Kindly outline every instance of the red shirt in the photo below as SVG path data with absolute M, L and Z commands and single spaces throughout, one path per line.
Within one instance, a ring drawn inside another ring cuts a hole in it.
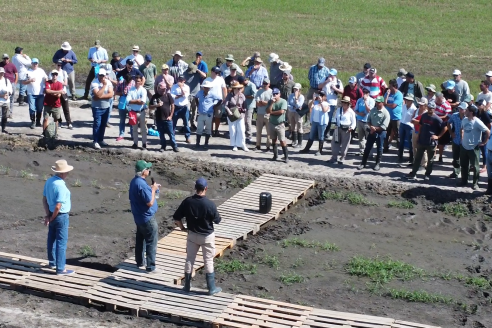
M 61 103 L 60 98 L 58 95 L 54 95 L 45 93 L 44 104 L 46 106 L 52 107 L 55 108 L 61 107 Z M 53 82 L 49 81 L 46 81 L 45 86 L 45 90 L 59 91 L 63 90 L 63 85 L 62 83 L 57 81 Z
M 348 96 L 350 99 L 350 104 L 352 109 L 354 109 L 356 104 L 357 100 L 363 96 L 363 93 L 361 89 L 357 85 L 356 87 L 352 89 L 350 85 L 346 85 L 348 86 L 345 86 L 342 97 Z
M 15 74 L 19 73 L 18 72 L 14 64 L 10 62 L 7 64 L 4 63 L 6 62 L 0 62 L 0 67 L 3 67 L 5 71 L 5 77 L 10 80 L 10 81 L 13 85 L 15 82 Z
M 443 118 L 443 121 L 447 121 L 448 117 L 448 116 L 452 114 L 452 110 L 451 106 L 448 101 L 444 101 L 443 103 L 439 105 L 436 102 L 436 107 L 434 111 L 437 116 L 441 117 L 445 116 L 447 116 Z

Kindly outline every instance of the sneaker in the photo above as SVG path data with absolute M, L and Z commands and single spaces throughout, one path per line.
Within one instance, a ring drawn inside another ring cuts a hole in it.
M 180 151 L 178 147 L 176 147 L 172 149 L 174 150 L 172 151 L 176 152 L 180 152 Z
M 408 180 L 415 180 L 416 178 L 416 176 L 415 175 L 410 173 L 411 174 L 408 174 L 404 177 Z
M 379 171 L 380 169 L 380 165 L 378 162 L 373 168 L 374 171 Z
M 132 149 L 138 149 L 138 145 L 134 143 L 132 146 Z
M 148 274 L 151 275 L 160 274 L 164 271 L 161 270 L 156 268 L 157 269 L 155 269 L 151 271 L 147 271 Z
M 430 180 L 430 176 L 429 175 L 425 175 L 424 177 L 424 181 L 429 181 Z
M 95 149 L 101 149 L 101 145 L 100 147 L 99 143 L 95 142 L 94 141 L 93 146 Z
M 105 147 L 109 146 L 106 142 L 102 141 L 98 144 L 101 146 Z
M 66 275 L 71 275 L 75 273 L 75 271 L 73 270 L 69 270 L 67 269 L 62 272 L 57 273 L 57 275 L 61 276 Z
M 425 170 L 426 168 L 423 166 L 419 166 L 418 171 L 420 172 Z
M 474 183 L 476 184 L 473 184 L 472 189 L 473 190 L 478 190 L 479 188 L 478 183 Z
M 343 161 L 337 161 L 337 164 L 342 165 L 343 165 Z
M 315 156 L 320 156 L 321 154 L 321 152 L 317 151 L 315 154 Z
M 270 152 L 270 147 L 267 147 L 266 150 L 266 152 Z
M 106 125 L 107 128 L 110 128 L 111 126 L 108 122 Z
M 246 144 L 252 144 L 252 142 L 250 138 L 247 138 L 246 140 Z
M 147 148 L 146 143 L 144 143 L 143 145 L 142 143 L 142 147 L 145 151 Z
M 255 149 L 257 150 L 261 150 L 261 146 L 256 146 Z
M 232 151 L 237 151 L 239 149 L 237 147 L 233 147 Z
M 68 129 L 73 130 L 73 126 L 74 125 L 70 124 L 68 125 Z
M 2 134 L 5 134 L 9 135 L 10 134 L 7 130 L 3 129 L 2 132 Z
M 284 163 L 288 164 L 289 160 L 288 158 L 284 158 L 283 161 Z
M 117 138 L 116 137 L 116 141 L 119 141 L 124 140 L 124 137 L 120 136 Z
M 242 148 L 244 152 L 248 152 L 249 150 L 247 146 L 245 144 Z
M 191 141 L 189 137 L 187 140 L 186 138 L 186 142 L 187 144 L 191 144 Z
M 457 174 L 453 172 L 453 173 L 448 176 L 450 178 L 458 178 L 458 175 Z
M 360 164 L 357 168 L 358 170 L 362 170 L 362 169 L 366 168 L 366 165 L 362 164 Z

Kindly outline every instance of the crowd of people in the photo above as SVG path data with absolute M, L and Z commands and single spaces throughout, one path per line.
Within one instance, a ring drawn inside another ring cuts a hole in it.
M 123 58 L 118 52 L 113 52 L 111 58 L 97 39 L 86 55 L 92 66 L 87 76 L 83 98 L 91 101 L 93 116 L 93 146 L 97 149 L 108 145 L 104 140 L 109 117 L 116 100 L 120 120 L 118 141 L 123 140 L 129 124 L 134 148 L 146 149 L 150 123 L 152 119 L 160 139 L 161 151 L 165 151 L 168 143 L 175 152 L 179 151 L 175 136 L 178 120 L 182 120 L 186 143 L 191 144 L 192 131 L 196 133 L 195 148 L 208 147 L 211 138 L 221 137 L 219 130 L 222 118 L 227 120 L 231 150 L 253 151 L 248 145 L 255 145 L 254 150 L 262 151 L 262 132 L 266 130 L 265 150 L 273 152 L 272 161 L 278 160 L 280 143 L 284 163 L 289 161 L 289 147 L 308 154 L 314 142 L 319 141 L 315 156 L 323 155 L 326 141 L 331 141 L 331 157 L 328 162 L 343 165 L 351 140 L 357 137 L 361 159 L 360 170 L 367 167 L 372 149 L 376 144 L 374 170 L 380 170 L 381 160 L 394 144 L 398 154 L 399 166 L 412 168 L 407 178 L 414 179 L 418 171 L 424 171 L 424 180 L 430 180 L 434 159 L 442 163 L 444 147 L 452 146 L 453 168 L 450 178 L 461 178 L 459 185 L 467 186 L 469 174 L 473 176 L 472 188 L 477 190 L 479 173 L 487 171 L 489 177 L 487 193 L 492 194 L 492 157 L 486 155 L 492 150 L 492 141 L 489 141 L 492 107 L 492 71 L 487 72 L 480 84 L 480 93 L 474 98 L 467 83 L 457 69 L 438 87 L 432 84 L 425 86 L 412 73 L 402 69 L 387 83 L 377 74 L 378 70 L 369 63 L 364 64 L 362 71 L 350 77 L 346 86 L 340 80 L 336 69 L 327 67 L 324 57 L 319 59 L 308 71 L 309 88 L 304 91 L 292 74 L 292 66 L 273 52 L 264 63 L 258 51 L 238 64 L 232 54 L 216 59 L 210 70 L 201 51 L 196 52 L 194 57 L 188 63 L 180 51 L 174 52 L 169 60 L 160 66 L 160 74 L 150 54 L 142 55 L 139 46 L 133 45 L 130 55 Z M 76 56 L 68 42 L 64 42 L 53 57 L 54 68 L 48 75 L 39 66 L 39 59 L 26 56 L 21 47 L 17 47 L 11 63 L 9 54 L 4 54 L 0 70 L 0 104 L 2 108 L 2 131 L 6 133 L 7 118 L 13 115 L 15 84 L 19 83 L 19 95 L 16 101 L 22 106 L 27 98 L 32 128 L 41 127 L 46 131 L 49 115 L 56 122 L 62 122 L 62 112 L 68 128 L 73 128 L 70 117 L 69 100 L 77 100 L 74 89 Z M 308 125 L 310 131 L 304 148 L 304 129 Z M 254 140 L 253 125 L 254 121 L 257 128 Z M 45 119 L 41 125 L 43 110 Z M 407 148 L 409 157 L 404 157 Z

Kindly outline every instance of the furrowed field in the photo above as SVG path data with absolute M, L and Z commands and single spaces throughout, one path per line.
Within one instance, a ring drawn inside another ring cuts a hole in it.
M 2 7 L 2 28 L 4 32 L 0 41 L 1 51 L 12 54 L 15 46 L 22 46 L 30 57 L 38 57 L 45 68 L 51 64 L 51 57 L 63 41 L 69 41 L 80 60 L 76 68 L 79 80 L 88 72 L 87 50 L 97 38 L 109 52 L 118 51 L 124 56 L 130 53 L 132 44 L 138 44 L 144 53 L 153 54 L 156 65 L 168 60 L 176 49 L 182 51 L 187 61 L 193 60 L 195 51 L 203 51 L 205 60 L 210 66 L 216 59 L 230 53 L 239 61 L 259 50 L 265 61 L 270 52 L 278 53 L 281 59 L 290 63 L 296 80 L 307 86 L 307 69 L 320 56 L 327 58 L 327 66 L 337 68 L 345 84 L 349 76 L 359 71 L 365 62 L 370 62 L 387 82 L 401 67 L 413 72 L 420 81 L 437 85 L 450 78 L 453 68 L 459 68 L 463 73 L 463 78 L 468 81 L 474 94 L 478 92 L 478 85 L 485 72 L 492 69 L 489 31 L 492 27 L 492 23 L 487 14 L 492 8 L 490 2 L 481 0 L 469 1 L 446 1 L 430 0 L 399 1 L 383 0 L 357 1 L 352 0 L 338 1 L 247 1 L 225 0 L 199 1 L 152 0 L 142 1 L 120 0 L 94 1 L 45 1 L 33 0 L 27 5 L 5 1 Z

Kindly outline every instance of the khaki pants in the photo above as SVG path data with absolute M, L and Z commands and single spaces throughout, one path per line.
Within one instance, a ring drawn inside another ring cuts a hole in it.
M 137 124 L 133 126 L 132 131 L 133 142 L 138 145 L 138 129 L 140 125 L 140 131 L 142 138 L 142 143 L 146 145 L 147 137 L 147 129 L 145 117 L 146 115 L 146 110 L 142 110 L 142 111 L 136 113 L 137 115 Z
M 332 152 L 332 156 L 331 161 L 336 161 L 339 153 L 340 151 L 340 159 L 338 160 L 342 161 L 345 160 L 348 150 L 350 144 L 351 136 L 351 132 L 345 131 L 341 129 L 343 128 L 338 127 L 339 142 L 335 142 L 335 138 L 332 139 L 331 144 Z
M 418 134 L 414 133 L 412 135 L 412 143 L 413 151 L 414 155 L 416 154 L 418 145 Z M 426 152 L 424 152 L 421 162 L 421 166 L 426 167 L 427 165 L 428 157 Z M 415 157 L 414 156 L 414 161 L 415 161 Z
M 213 119 L 212 114 L 199 114 L 197 118 L 197 125 L 196 136 L 204 134 L 207 135 L 211 135 L 212 133 L 212 121 Z
M 289 125 L 289 130 L 292 132 L 297 132 L 301 134 L 303 133 L 303 124 L 302 117 L 300 117 L 298 113 L 294 111 L 288 111 L 287 113 Z
M 266 139 L 267 137 L 266 143 L 266 147 L 269 148 L 271 144 L 271 142 L 270 135 L 268 130 L 269 118 L 270 114 L 257 114 L 256 125 L 256 146 L 261 146 L 262 134 L 263 127 L 265 127 L 266 133 L 267 134 Z
M 189 119 L 190 125 L 194 125 L 196 121 L 195 116 L 196 118 L 197 102 L 197 98 L 193 96 L 190 95 L 189 97 L 190 107 L 190 114 Z
M 75 96 L 75 71 L 73 71 L 69 74 L 68 75 L 67 79 L 68 87 L 69 91 L 71 96 Z
M 206 236 L 202 235 L 189 231 L 187 237 L 187 244 L 186 248 L 187 254 L 185 266 L 185 273 L 192 273 L 194 263 L 198 252 L 201 246 L 202 250 L 203 261 L 205 268 L 205 273 L 213 273 L 214 271 L 213 259 L 215 255 L 215 235 L 216 234 L 212 233 Z
M 245 134 L 247 139 L 250 139 L 252 136 L 252 122 L 254 109 L 253 108 L 251 109 L 247 109 L 246 111 L 244 121 L 245 119 Z
M 356 124 L 357 134 L 358 132 L 359 148 L 362 153 L 364 151 L 367 139 L 367 137 L 369 133 L 370 132 L 366 131 L 365 127 L 367 123 L 359 120 L 357 120 Z

